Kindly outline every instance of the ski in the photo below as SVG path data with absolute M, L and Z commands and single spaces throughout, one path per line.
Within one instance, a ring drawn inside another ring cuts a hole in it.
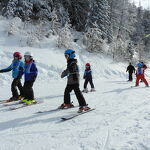
M 44 113 L 53 112 L 61 110 L 62 109 L 57 108 L 55 109 L 49 110 L 39 111 L 35 113 Z
M 136 86 L 131 86 L 131 88 L 149 88 L 149 86 L 142 87 Z
M 35 113 L 48 113 L 57 111 L 66 110 L 78 107 L 80 106 L 74 106 L 74 107 L 62 109 L 58 108 L 50 110 L 39 111 Z
M 21 98 L 16 99 L 18 100 L 13 100 L 9 99 L 5 100 L 0 100 L 0 104 L 11 103 L 15 102 L 15 103 L 21 100 Z
M 130 87 L 132 88 L 136 88 L 140 86 L 134 86 L 136 85 L 132 86 Z
M 34 105 L 43 103 L 43 101 L 37 101 L 37 103 L 25 104 L 25 103 L 18 107 L 11 107 L 8 109 L 12 110 L 15 110 L 26 107 Z
M 15 101 L 10 101 L 9 99 L 7 100 L 1 100 L 0 103 L 1 104 L 13 102 L 17 102 Z
M 84 93 L 88 93 L 89 91 L 84 92 L 86 91 L 81 91 Z
M 96 92 L 96 90 L 92 90 L 94 91 L 85 91 L 87 92 L 83 91 L 81 92 L 83 93 L 87 93 Z
M 93 108 L 86 111 L 82 111 L 84 112 L 74 114 L 68 117 L 62 117 L 61 119 L 64 121 L 69 120 L 81 115 L 89 112 L 95 110 L 95 108 Z
M 3 103 L 3 106 L 11 106 L 21 104 L 23 104 L 23 102 L 19 100 L 18 101 L 14 101 L 10 103 Z

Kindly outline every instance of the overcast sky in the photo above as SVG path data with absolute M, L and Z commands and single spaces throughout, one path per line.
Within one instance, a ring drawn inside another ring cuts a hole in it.
M 139 1 L 143 7 L 146 8 L 150 9 L 150 0 L 131 0 L 132 3 L 134 1 L 137 6 L 139 6 Z

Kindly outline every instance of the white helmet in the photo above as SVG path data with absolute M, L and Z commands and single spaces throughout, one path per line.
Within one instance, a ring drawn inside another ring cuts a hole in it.
M 30 52 L 25 52 L 24 56 L 28 56 L 33 57 L 33 54 Z

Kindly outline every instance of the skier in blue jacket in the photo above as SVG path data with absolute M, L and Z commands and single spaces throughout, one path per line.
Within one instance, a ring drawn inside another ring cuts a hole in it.
M 38 71 L 34 60 L 33 61 L 33 56 L 30 52 L 26 52 L 24 55 L 25 60 L 24 73 L 25 80 L 23 88 L 24 92 L 24 99 L 21 101 L 26 103 L 28 104 L 32 103 L 36 103 L 36 100 L 34 98 L 34 93 L 33 88 L 32 88 L 37 76 Z
M 83 78 L 85 79 L 84 85 L 84 89 L 85 90 L 81 91 L 87 93 L 88 91 L 87 87 L 88 81 L 90 83 L 91 87 L 91 92 L 95 91 L 92 77 L 91 65 L 88 63 L 85 65 L 85 70 Z
M 4 69 L 1 69 L 0 72 L 1 73 L 12 71 L 12 77 L 14 78 L 12 83 L 11 86 L 12 96 L 8 101 L 8 102 L 10 101 L 14 101 L 20 99 L 23 94 L 23 88 L 21 82 L 21 78 L 23 74 L 24 67 L 24 63 L 21 61 L 22 57 L 20 52 L 15 52 L 13 55 L 14 58 L 11 65 L 8 67 Z M 20 92 L 20 94 L 18 93 L 17 86 Z

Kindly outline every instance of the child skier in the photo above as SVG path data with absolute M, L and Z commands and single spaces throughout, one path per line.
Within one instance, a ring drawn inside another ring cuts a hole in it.
M 87 87 L 88 81 L 90 83 L 91 87 L 91 92 L 95 91 L 93 82 L 92 77 L 91 65 L 88 63 L 85 65 L 85 70 L 83 78 L 85 79 L 84 85 L 84 89 L 83 92 L 87 93 L 88 91 Z
M 77 64 L 77 59 L 75 59 L 75 51 L 71 49 L 67 49 L 69 50 L 66 50 L 64 54 L 67 61 L 67 69 L 62 72 L 61 77 L 62 78 L 66 76 L 68 77 L 67 85 L 65 89 L 64 96 L 64 102 L 59 108 L 61 109 L 74 107 L 72 103 L 71 105 L 70 94 L 70 93 L 73 89 L 74 91 L 79 103 L 79 110 L 78 112 L 86 111 L 90 109 L 87 105 L 85 100 L 79 88 L 79 72 Z
M 8 100 L 8 102 L 15 101 L 21 99 L 21 97 L 23 94 L 23 88 L 21 82 L 21 78 L 23 74 L 24 63 L 21 61 L 22 57 L 20 52 L 15 52 L 13 55 L 13 59 L 12 64 L 8 67 L 4 69 L 0 70 L 0 73 L 8 72 L 12 70 L 12 74 L 13 80 L 11 86 L 12 97 Z M 20 94 L 18 93 L 17 86 L 20 92 Z
M 148 88 L 149 84 L 148 83 L 144 76 L 144 71 L 145 71 L 147 67 L 143 64 L 142 63 L 138 63 L 137 65 L 136 78 L 136 85 L 134 86 L 139 86 L 139 80 L 142 79 L 142 80 Z
M 33 55 L 29 52 L 26 52 L 24 55 L 25 61 L 24 72 L 25 80 L 23 88 L 24 92 L 24 99 L 21 101 L 27 104 L 34 103 L 36 103 L 36 100 L 34 98 L 34 93 L 33 88 L 32 88 L 37 76 L 38 71 L 35 63 L 33 59 Z
M 144 67 L 146 71 L 147 67 L 144 62 L 140 62 L 143 64 L 143 69 Z M 140 82 L 143 82 L 141 78 Z M 144 76 L 144 72 L 143 70 L 143 74 Z M 144 77 L 145 79 L 145 76 Z

